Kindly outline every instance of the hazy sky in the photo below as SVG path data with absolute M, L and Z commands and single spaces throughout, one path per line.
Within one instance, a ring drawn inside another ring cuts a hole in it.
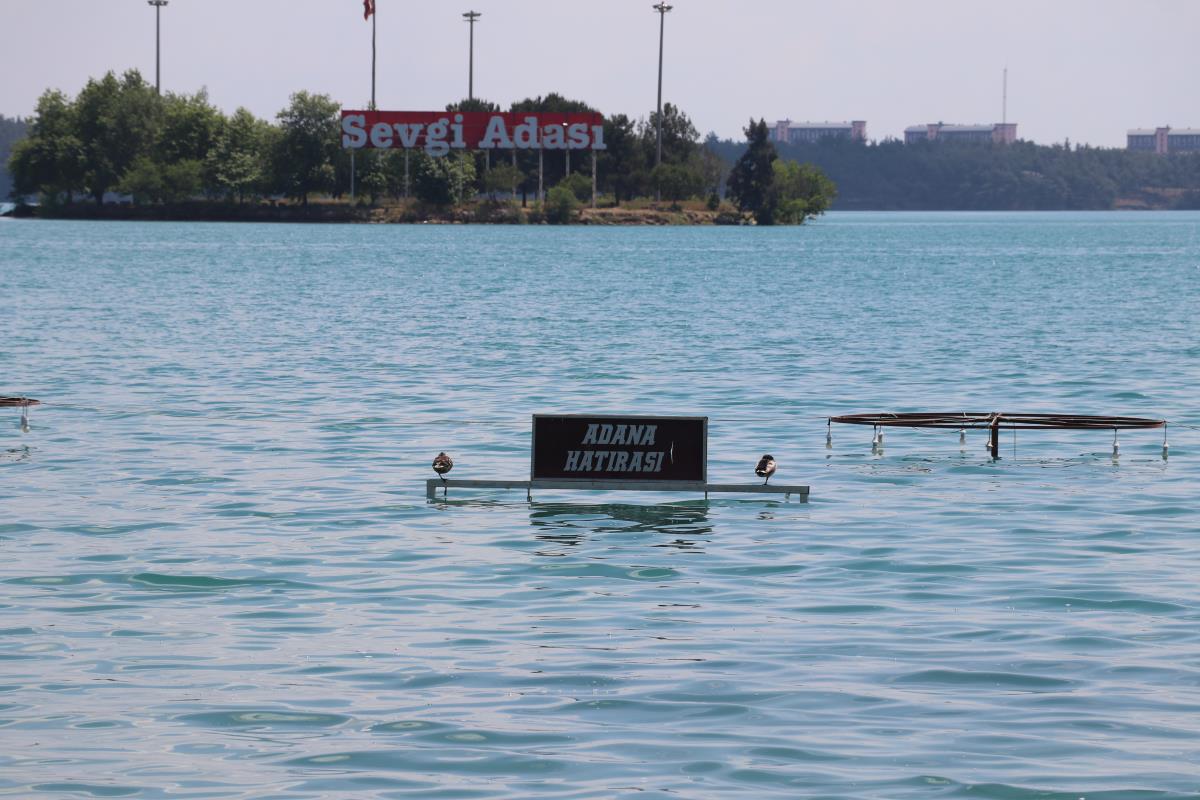
M 1130 127 L 1200 127 L 1200 0 L 756 0 L 676 0 L 666 19 L 664 99 L 682 106 L 702 133 L 737 136 L 748 119 L 867 120 L 870 138 L 900 136 L 907 125 L 936 121 L 968 123 L 1001 121 L 1002 69 L 1009 68 L 1008 119 L 1018 123 L 1021 137 L 1045 143 L 1070 140 L 1119 147 Z M 604 112 L 643 116 L 655 107 L 658 19 L 650 0 L 463 0 L 457 3 L 378 0 L 378 106 L 394 110 L 431 110 L 467 95 L 468 28 L 460 14 L 472 7 L 484 14 L 476 26 L 475 94 L 502 104 L 553 91 L 587 101 Z M 362 0 L 172 0 L 163 13 L 163 90 L 192 92 L 206 86 L 214 103 L 229 112 L 241 105 L 271 118 L 297 89 L 328 93 L 347 107 L 363 107 L 370 98 L 370 23 L 362 21 Z M 0 0 L 5 70 L 0 82 L 0 114 L 28 116 L 42 90 L 54 86 L 74 95 L 89 77 L 135 67 L 154 79 L 154 10 L 143 0 Z

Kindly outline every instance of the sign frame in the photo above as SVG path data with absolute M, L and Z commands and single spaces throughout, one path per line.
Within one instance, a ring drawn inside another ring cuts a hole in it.
M 616 483 L 638 483 L 650 486 L 670 481 L 704 486 L 708 482 L 708 416 L 642 415 L 602 414 L 532 414 L 531 419 L 530 479 L 533 483 L 550 480 L 557 482 L 587 484 L 603 483 L 609 481 Z M 597 478 L 593 473 L 585 477 L 573 478 L 566 477 L 538 478 L 536 474 L 537 458 L 537 431 L 539 419 L 612 421 L 618 423 L 644 423 L 667 420 L 673 422 L 698 422 L 701 426 L 700 459 L 701 475 L 699 480 L 658 478 L 646 478 L 630 477 L 628 473 L 616 473 L 611 479 Z

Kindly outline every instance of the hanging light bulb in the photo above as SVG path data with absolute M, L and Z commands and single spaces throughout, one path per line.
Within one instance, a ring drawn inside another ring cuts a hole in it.
M 1120 451 L 1120 447 L 1118 439 L 1118 431 L 1114 427 L 1114 436 L 1113 443 L 1112 458 L 1115 460 L 1119 458 Z
M 19 423 L 19 427 L 22 433 L 27 433 L 30 431 L 30 427 L 28 414 L 29 402 L 22 396 L 22 410 Z
M 959 441 L 960 449 L 965 449 L 966 445 L 966 428 L 959 428 Z
M 827 450 L 832 448 L 831 420 L 827 420 L 827 434 L 825 442 L 825 446 Z
M 1162 456 L 1163 460 L 1167 460 L 1169 455 L 1169 447 L 1167 439 L 1166 426 L 1164 422 L 1164 434 L 1162 448 Z

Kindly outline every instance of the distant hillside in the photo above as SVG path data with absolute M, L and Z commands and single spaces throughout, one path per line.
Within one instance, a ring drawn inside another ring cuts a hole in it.
M 1024 141 L 1009 145 L 925 142 L 911 145 L 892 140 L 864 145 L 843 140 L 825 140 L 816 144 L 776 145 L 781 156 L 818 165 L 837 184 L 838 196 L 833 207 L 842 210 L 1093 210 L 1127 207 L 1156 208 L 1200 208 L 1200 154 L 1161 156 L 1124 150 L 1063 145 L 1043 146 Z M 707 144 L 730 164 L 744 151 L 744 143 L 709 139 Z
M 19 118 L 10 118 L 0 115 L 0 200 L 7 199 L 12 188 L 11 178 L 7 170 L 7 162 L 13 145 L 25 136 L 28 128 L 26 121 Z

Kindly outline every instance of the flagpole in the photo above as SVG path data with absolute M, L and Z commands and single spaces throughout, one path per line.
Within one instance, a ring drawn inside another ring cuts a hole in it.
M 371 109 L 376 111 L 376 31 L 377 9 L 377 3 L 372 3 L 372 76 Z

